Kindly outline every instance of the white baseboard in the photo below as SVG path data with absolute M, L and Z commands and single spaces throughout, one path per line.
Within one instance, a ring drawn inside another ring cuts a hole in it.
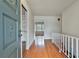
M 32 45 L 34 41 L 33 39 L 30 44 L 26 46 L 26 50 L 29 50 Z

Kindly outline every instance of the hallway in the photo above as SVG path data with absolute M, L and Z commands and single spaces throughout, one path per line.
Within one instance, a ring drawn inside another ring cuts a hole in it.
M 79 25 L 79 0 L 0 0 L 0 58 L 79 58 Z
M 36 47 L 34 43 L 32 45 L 30 49 L 25 51 L 24 56 L 24 58 L 65 58 L 66 57 L 63 53 L 59 53 L 58 49 L 52 42 L 47 40 L 46 42 L 45 40 L 45 47 Z

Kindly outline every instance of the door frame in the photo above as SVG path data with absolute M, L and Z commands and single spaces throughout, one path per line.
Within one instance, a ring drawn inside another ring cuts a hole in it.
M 22 14 L 22 9 L 24 9 L 26 11 L 27 15 L 27 21 L 28 19 L 28 12 L 24 5 L 23 4 L 22 2 L 20 5 L 20 7 L 21 15 L 20 13 L 21 19 L 21 36 L 22 34 L 22 30 L 23 32 L 22 27 L 22 21 L 23 23 Z M 21 58 L 23 58 L 23 53 L 22 50 L 23 52 L 22 45 L 22 37 L 21 39 Z M 26 26 L 27 26 L 27 25 L 26 24 Z M 26 37 L 26 39 L 27 39 L 27 38 Z

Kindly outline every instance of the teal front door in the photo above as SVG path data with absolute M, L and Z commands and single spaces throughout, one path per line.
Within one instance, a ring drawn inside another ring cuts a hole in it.
M 20 15 L 19 11 L 20 7 L 19 9 L 20 4 L 20 0 L 0 0 L 0 58 L 4 58 L 2 57 L 7 58 L 14 58 L 18 57 L 19 53 L 18 55 L 18 48 L 19 44 L 18 46 L 19 41 L 18 43 L 19 39 L 19 36 L 20 32 L 19 34 L 20 25 L 19 27 L 20 22 L 19 24 L 20 20 Z

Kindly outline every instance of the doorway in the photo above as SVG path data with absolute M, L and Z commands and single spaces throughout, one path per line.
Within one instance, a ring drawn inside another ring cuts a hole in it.
M 35 42 L 36 46 L 41 47 L 39 46 L 44 46 L 44 22 L 35 22 Z
M 21 21 L 21 36 L 22 34 L 21 39 L 21 57 L 23 57 L 25 49 L 26 49 L 26 45 L 27 33 L 27 11 L 23 4 L 21 6 L 21 13 L 22 11 L 21 16 L 22 14 L 21 18 L 22 16 Z

